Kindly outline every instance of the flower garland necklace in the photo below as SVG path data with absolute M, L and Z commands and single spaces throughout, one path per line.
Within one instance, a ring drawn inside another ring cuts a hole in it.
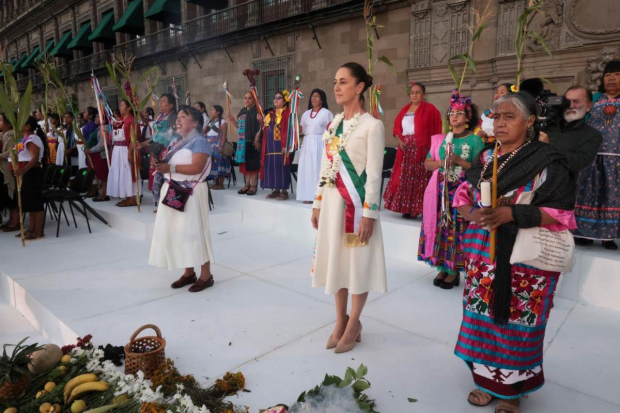
M 323 141 L 329 154 L 332 155 L 332 160 L 325 156 L 322 168 L 323 172 L 320 183 L 320 187 L 326 186 L 331 187 L 335 186 L 335 183 L 341 161 L 340 152 L 346 148 L 346 145 L 351 134 L 357 126 L 359 118 L 362 114 L 356 113 L 352 119 L 346 131 L 336 137 L 336 132 L 344 118 L 344 113 L 336 115 L 329 128 L 323 135 Z

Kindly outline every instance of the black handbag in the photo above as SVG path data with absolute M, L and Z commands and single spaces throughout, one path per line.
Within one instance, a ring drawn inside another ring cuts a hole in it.
M 186 188 L 181 185 L 176 181 L 172 180 L 170 172 L 169 187 L 162 202 L 165 205 L 180 212 L 184 212 L 185 206 L 189 198 L 193 193 L 193 189 L 200 183 L 205 171 L 203 171 L 199 178 L 194 185 L 190 188 Z

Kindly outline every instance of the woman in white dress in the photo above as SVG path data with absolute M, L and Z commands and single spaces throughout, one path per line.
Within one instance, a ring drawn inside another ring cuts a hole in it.
M 303 135 L 303 142 L 300 151 L 298 174 L 297 197 L 297 201 L 303 201 L 304 204 L 311 204 L 314 199 L 314 197 L 321 169 L 322 154 L 324 150 L 324 144 L 322 139 L 328 124 L 333 120 L 334 116 L 328 109 L 327 99 L 324 91 L 320 89 L 314 89 L 311 94 L 308 110 L 302 115 L 300 126 L 300 130 Z
M 312 270 L 313 287 L 325 286 L 327 294 L 335 294 L 336 324 L 327 344 L 328 349 L 335 348 L 337 353 L 350 351 L 361 338 L 362 327 L 360 317 L 370 291 L 387 292 L 387 286 L 384 251 L 379 215 L 380 193 L 385 135 L 384 124 L 368 114 L 364 108 L 364 93 L 372 84 L 372 79 L 361 65 L 354 63 L 347 63 L 338 70 L 334 83 L 335 100 L 345 111 L 335 117 L 326 134 L 321 175 L 313 205 L 312 226 L 318 230 L 315 254 Z M 347 304 L 349 292 L 352 296 L 351 314 L 347 317 Z
M 157 213 L 149 261 L 150 265 L 172 269 L 185 269 L 184 274 L 170 286 L 175 289 L 192 284 L 189 292 L 199 292 L 214 285 L 214 279 L 209 266 L 214 257 L 210 238 L 208 188 L 206 179 L 211 169 L 211 148 L 205 137 L 201 135 L 203 118 L 198 110 L 189 106 L 181 106 L 176 121 L 176 130 L 182 139 L 171 143 L 164 159 L 156 164 L 157 173 L 154 182 L 153 189 L 154 195 L 159 194 L 160 207 Z M 178 210 L 179 206 L 178 194 L 174 191 L 176 185 L 191 190 L 183 211 Z M 195 267 L 200 267 L 200 278 L 196 277 Z M 169 192 L 171 179 L 174 187 Z

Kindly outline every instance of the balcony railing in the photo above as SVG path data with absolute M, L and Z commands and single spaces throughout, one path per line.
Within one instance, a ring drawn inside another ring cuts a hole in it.
M 352 0 L 254 0 L 226 9 L 222 10 L 188 21 L 184 27 L 185 44 L 212 38 L 247 28 L 285 19 L 306 13 L 350 2 Z
M 65 78 L 86 73 L 105 67 L 105 63 L 110 60 L 109 52 L 105 51 L 93 54 L 73 61 L 59 67 L 59 74 L 61 78 Z
M 183 46 L 183 30 L 179 28 L 173 28 L 171 27 L 155 33 L 124 43 L 118 45 L 113 49 L 117 53 L 128 54 L 137 58 L 143 57 L 173 49 L 177 49 Z

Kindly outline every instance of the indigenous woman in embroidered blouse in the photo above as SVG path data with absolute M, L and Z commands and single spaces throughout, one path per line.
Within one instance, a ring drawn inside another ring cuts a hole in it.
M 434 285 L 447 290 L 460 283 L 460 271 L 465 270 L 464 252 L 462 242 L 462 236 L 467 224 L 463 218 L 451 204 L 457 188 L 465 179 L 465 173 L 484 145 L 482 139 L 472 132 L 478 122 L 477 108 L 471 102 L 471 98 L 461 96 L 455 89 L 451 99 L 448 115 L 451 131 L 446 135 L 434 135 L 431 139 L 431 149 L 425 161 L 425 168 L 433 173 L 425 192 L 423 222 L 419 244 L 418 259 L 426 262 L 440 271 L 433 281 Z
M 431 144 L 431 136 L 442 133 L 442 120 L 439 111 L 431 104 L 424 101 L 425 87 L 422 83 L 410 82 L 409 87 L 410 102 L 402 108 L 394 122 L 393 135 L 398 141 L 399 145 L 392 175 L 385 192 L 384 197 L 386 209 L 403 214 L 404 218 L 416 217 L 422 214 L 424 193 L 431 174 L 423 166 Z
M 551 231 L 560 231 L 575 228 L 574 209 L 574 184 L 571 180 L 567 161 L 551 146 L 540 143 L 535 128 L 537 103 L 528 94 L 521 92 L 502 97 L 493 104 L 495 137 L 501 143 L 498 155 L 497 182 L 498 208 L 481 208 L 481 188 L 483 183 L 491 182 L 493 173 L 493 147 L 488 147 L 478 156 L 467 173 L 467 181 L 460 186 L 454 200 L 454 205 L 469 223 L 463 241 L 466 252 L 467 270 L 463 302 L 464 308 L 463 320 L 454 353 L 466 362 L 472 373 L 476 389 L 469 394 L 468 401 L 475 405 L 486 406 L 495 398 L 501 399 L 495 411 L 502 413 L 518 413 L 519 398 L 540 388 L 544 383 L 542 362 L 545 330 L 560 274 L 516 263 L 510 264 L 518 229 L 544 227 Z M 494 262 L 490 261 L 490 231 L 497 228 L 496 254 Z M 532 191 L 534 196 L 529 204 L 516 203 L 520 196 Z
M 495 141 L 493 129 L 493 114 L 491 109 L 487 109 L 481 116 L 481 123 L 480 130 L 478 134 L 482 137 L 485 143 L 491 143 Z M 517 90 L 515 86 L 509 83 L 505 83 L 500 85 L 496 88 L 493 101 L 496 101 L 500 98 L 507 94 L 511 93 L 515 93 Z
M 372 79 L 361 65 L 348 62 L 337 71 L 334 86 L 336 102 L 343 107 L 344 112 L 336 116 L 324 136 L 325 146 L 320 180 L 313 205 L 312 226 L 318 229 L 314 261 L 312 269 L 313 287 L 325 287 L 325 293 L 335 295 L 336 313 L 336 325 L 328 340 L 326 348 L 340 353 L 352 350 L 356 342 L 361 341 L 362 327 L 360 317 L 370 291 L 387 292 L 386 270 L 382 234 L 379 219 L 379 207 L 385 133 L 383 124 L 364 110 L 364 93 L 372 84 Z M 347 316 L 348 294 L 352 295 L 351 314 Z
M 150 265 L 172 269 L 185 269 L 184 274 L 170 286 L 175 289 L 192 284 L 189 292 L 197 292 L 213 286 L 214 280 L 209 266 L 214 257 L 210 238 L 209 215 L 209 198 L 208 187 L 205 179 L 211 169 L 210 152 L 212 147 L 201 133 L 203 118 L 198 110 L 189 106 L 180 106 L 175 128 L 182 138 L 178 142 L 171 144 L 162 162 L 157 162 L 157 172 L 154 184 L 154 195 L 158 196 L 161 203 L 156 219 L 149 261 Z M 183 210 L 178 209 L 179 205 L 175 188 L 191 189 Z M 200 278 L 196 277 L 195 267 L 200 267 Z
M 272 199 L 274 198 L 280 201 L 289 200 L 288 189 L 291 183 L 290 163 L 289 154 L 285 154 L 285 148 L 288 130 L 288 122 L 290 111 L 288 107 L 288 92 L 284 91 L 276 94 L 274 98 L 274 109 L 268 112 L 265 117 L 262 132 L 262 165 L 260 173 L 261 187 L 271 189 L 273 191 L 265 197 Z
M 127 101 L 123 100 L 120 105 L 120 109 L 123 120 L 113 125 L 113 150 L 107 185 L 107 195 L 123 199 L 115 205 L 121 207 L 129 207 L 137 205 L 135 198 L 136 194 L 135 174 L 133 152 L 134 148 L 131 148 L 131 130 L 134 126 L 134 116 L 133 111 L 130 105 Z M 140 140 L 140 130 L 136 131 L 138 140 Z
M 49 150 L 50 150 L 49 161 L 50 164 L 55 164 L 57 161 L 57 157 L 58 153 L 57 150 L 57 146 L 59 142 L 59 136 L 55 129 L 60 128 L 60 119 L 59 115 L 54 113 L 55 114 L 50 114 L 48 118 L 49 126 L 47 134 L 47 139 Z
M 207 140 L 212 147 L 211 154 L 211 171 L 208 178 L 214 180 L 214 185 L 210 188 L 213 190 L 221 190 L 225 189 L 224 182 L 225 178 L 229 176 L 231 172 L 230 158 L 225 157 L 223 153 L 225 143 L 227 142 L 227 137 L 228 127 L 225 119 L 222 118 L 224 109 L 219 105 L 214 105 L 210 110 L 211 119 L 205 129 Z
M 236 161 L 239 165 L 239 170 L 245 177 L 245 186 L 237 192 L 240 194 L 246 194 L 250 196 L 256 195 L 258 182 L 258 178 L 261 167 L 261 159 L 260 144 L 258 136 L 261 126 L 257 118 L 258 114 L 255 101 L 251 92 L 246 92 L 244 96 L 244 103 L 245 107 L 240 111 L 236 120 L 230 116 L 229 121 L 238 129 L 238 137 L 236 155 Z
M 605 249 L 617 250 L 618 246 L 613 239 L 620 238 L 620 188 L 618 184 L 620 177 L 620 113 L 620 61 L 610 61 L 605 68 L 599 91 L 594 97 L 594 104 L 591 110 L 588 124 L 603 134 L 603 142 L 593 163 L 580 172 L 577 185 L 577 196 L 575 210 L 578 228 L 575 232 L 576 241 L 580 245 L 592 244 L 594 240 L 601 240 Z
M 298 169 L 297 200 L 301 201 L 305 204 L 312 204 L 320 176 L 322 156 L 324 150 L 323 135 L 329 123 L 333 120 L 334 116 L 329 110 L 326 95 L 324 91 L 320 89 L 314 89 L 311 94 L 308 109 L 302 116 L 300 123 L 300 131 L 303 135 L 303 142 L 301 146 Z
M 47 163 L 49 151 L 45 135 L 34 117 L 30 116 L 27 120 L 21 131 L 22 137 L 17 146 L 18 168 L 14 173 L 16 177 L 22 177 L 22 187 L 21 192 L 22 212 L 29 212 L 29 226 L 25 233 L 25 240 L 36 240 L 44 237 L 44 207 L 42 191 L 44 178 L 43 165 Z M 15 236 L 20 239 L 21 234 Z

